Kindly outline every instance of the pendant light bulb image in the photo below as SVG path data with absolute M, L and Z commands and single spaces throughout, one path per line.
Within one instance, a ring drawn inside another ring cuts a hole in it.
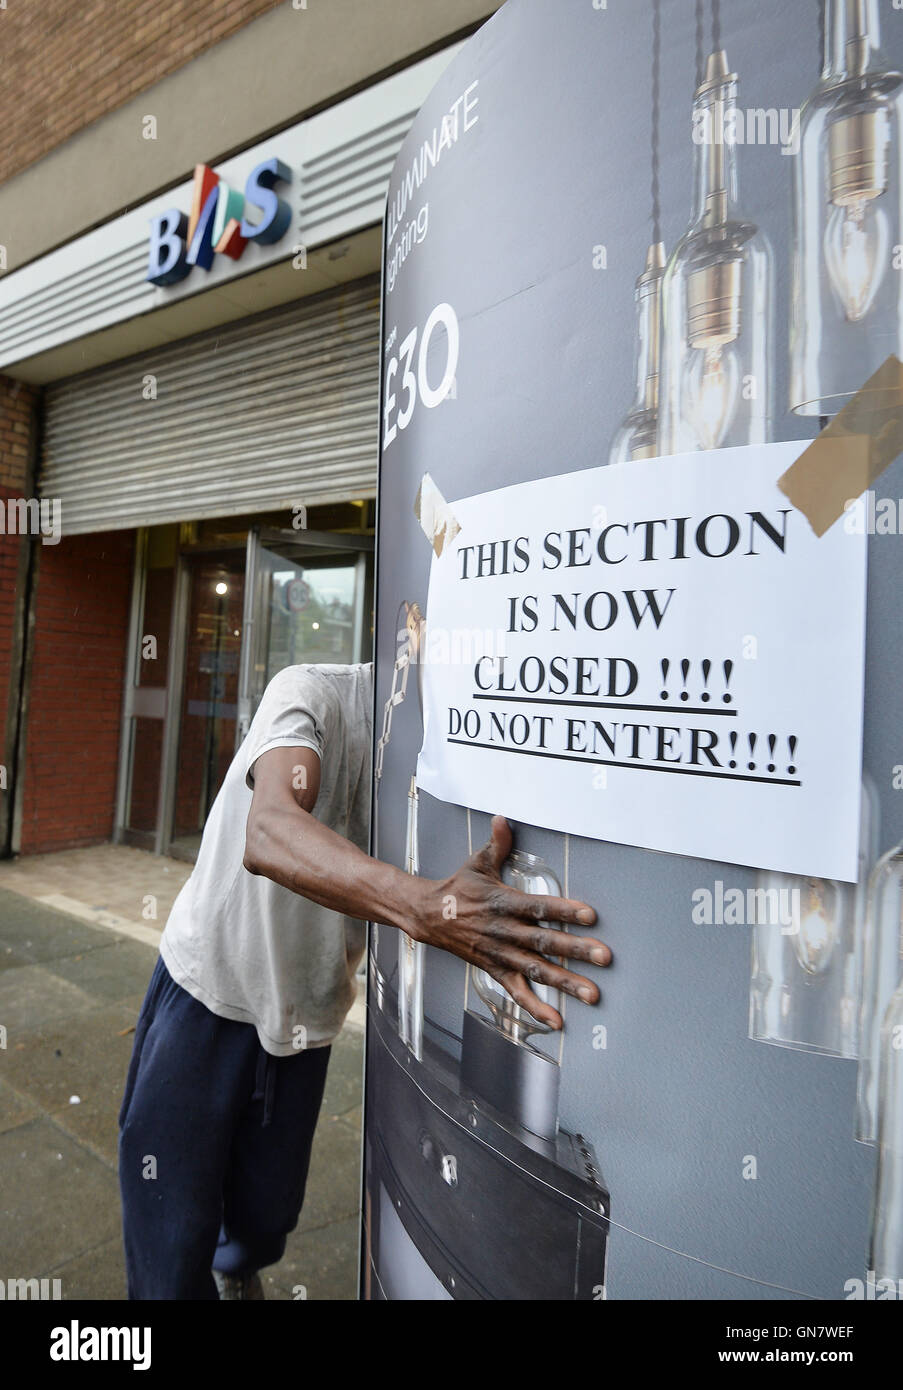
M 415 602 L 401 601 L 396 620 L 396 657 L 393 665 L 391 690 L 384 706 L 382 732 L 376 744 L 374 759 L 373 845 L 379 853 L 380 798 L 386 751 L 389 746 L 395 712 L 405 701 L 411 669 L 414 665 L 421 730 L 423 722 L 423 669 L 426 624 L 420 606 Z M 399 1033 L 419 1061 L 422 1054 L 422 1030 L 424 947 L 399 931 L 397 957 L 398 979 L 397 1003 Z M 408 784 L 405 853 L 405 870 L 413 875 L 419 873 L 418 822 L 419 799 L 415 779 L 412 775 Z M 370 944 L 370 976 L 378 1008 L 386 1009 L 388 1000 L 388 977 L 380 962 L 380 935 L 378 923 L 371 923 Z M 404 615 L 404 627 L 398 627 Z
M 614 435 L 608 461 L 612 464 L 656 457 L 658 453 L 660 383 L 662 286 L 667 260 L 664 244 L 661 237 L 660 182 L 660 81 L 661 57 L 661 0 L 653 0 L 652 6 L 651 145 L 651 213 L 652 241 L 647 250 L 645 265 L 635 284 L 636 326 L 635 393 L 630 409 Z
M 553 1139 L 558 1131 L 558 1102 L 560 1083 L 560 1045 L 555 1059 L 527 1040 L 554 1031 L 535 1019 L 488 973 L 471 967 L 468 978 L 487 1013 L 464 1006 L 461 1064 L 462 1092 L 481 1098 L 522 1129 L 546 1139 Z M 558 877 L 539 856 L 515 850 L 509 856 L 502 871 L 503 880 L 521 892 L 561 897 L 562 890 Z M 564 997 L 560 991 L 537 982 L 531 986 L 537 997 L 557 1010 L 564 1019 Z
M 869 878 L 876 857 L 878 812 L 877 795 L 868 776 L 862 782 L 857 882 L 845 882 L 761 870 L 757 884 L 757 920 L 753 923 L 749 1021 L 749 1037 L 754 1040 L 830 1056 L 858 1059 L 860 1006 Z
M 736 358 L 727 345 L 712 344 L 693 352 L 684 367 L 683 391 L 686 421 L 702 448 L 707 450 L 719 448 L 733 420 L 739 395 L 739 373 Z
M 879 48 L 879 11 L 876 0 L 826 0 L 821 79 L 802 107 L 799 146 L 794 159 L 794 212 L 791 301 L 791 409 L 803 415 L 834 416 L 889 356 L 903 352 L 903 290 L 892 270 L 893 250 L 903 235 L 903 199 L 901 195 L 901 118 L 903 114 L 903 74 L 893 71 Z
M 726 54 L 720 49 L 710 54 L 694 97 L 693 126 L 696 155 L 694 220 L 675 248 L 665 273 L 662 291 L 663 322 L 660 453 L 669 454 L 767 442 L 770 426 L 771 376 L 772 256 L 767 240 L 759 228 L 737 210 L 736 127 L 737 75 L 729 71 Z
M 631 407 L 615 435 L 608 462 L 617 463 L 655 457 L 658 451 L 658 427 L 661 289 L 665 266 L 665 249 L 663 243 L 657 242 L 649 246 L 644 270 L 636 282 L 637 345 L 636 360 L 636 394 Z
M 894 1292 L 898 1291 L 903 1280 L 903 978 L 884 1014 L 880 1035 L 877 1142 L 878 1158 L 870 1243 L 868 1269 L 874 1272 L 876 1286 L 881 1279 L 892 1279 Z M 901 938 L 897 969 L 903 974 L 903 940 Z
M 418 1060 L 422 1060 L 423 1022 L 424 944 L 413 939 L 403 931 L 399 931 L 398 944 L 399 987 L 398 991 L 399 1031 L 402 1039 Z M 408 793 L 408 811 L 406 833 L 405 871 L 416 876 L 419 872 L 418 824 L 419 797 L 415 779 L 412 775 Z
M 903 973 L 899 950 L 903 934 L 903 844 L 894 847 L 880 858 L 870 877 L 865 923 L 859 1028 L 860 1044 L 857 1084 L 856 1138 L 861 1142 L 874 1143 L 877 1135 L 879 1073 L 880 1069 L 882 1020 Z
M 825 258 L 831 281 L 847 319 L 854 323 L 864 318 L 870 309 L 889 263 L 889 229 L 883 209 L 868 199 L 862 199 L 859 203 L 833 209 L 829 217 L 825 237 Z
M 801 889 L 801 904 L 799 929 L 791 938 L 795 956 L 803 970 L 812 975 L 821 974 L 830 967 L 839 938 L 840 909 L 838 884 L 830 881 L 809 878 Z
M 426 946 L 399 930 L 398 939 L 398 1009 L 399 1031 L 403 1041 L 419 1062 L 423 1056 L 423 1004 L 425 957 Z M 416 663 L 416 680 L 421 727 L 423 720 L 423 669 L 425 622 L 419 604 L 405 602 L 404 607 L 409 662 Z M 405 871 L 413 876 L 420 873 L 419 845 L 419 795 L 415 778 L 412 774 L 408 787 L 405 850 Z
M 476 969 L 473 973 L 474 988 L 489 1010 L 496 1027 L 506 1036 L 519 1043 L 523 1042 L 531 1035 L 551 1032 L 549 1026 L 538 1021 L 512 999 L 504 987 L 485 971 Z M 503 878 L 513 887 L 522 892 L 561 896 L 561 886 L 554 872 L 536 856 L 513 850 L 503 870 Z M 532 987 L 538 999 L 564 1013 L 561 992 L 536 982 Z

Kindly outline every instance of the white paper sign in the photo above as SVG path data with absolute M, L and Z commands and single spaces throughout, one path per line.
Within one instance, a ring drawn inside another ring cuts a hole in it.
M 462 531 L 432 563 L 424 651 L 425 734 L 416 776 L 421 788 L 441 799 L 575 834 L 710 859 L 847 881 L 856 880 L 861 773 L 866 557 L 866 538 L 846 531 L 842 519 L 820 540 L 775 484 L 806 446 L 792 442 L 648 460 L 547 478 L 450 503 Z

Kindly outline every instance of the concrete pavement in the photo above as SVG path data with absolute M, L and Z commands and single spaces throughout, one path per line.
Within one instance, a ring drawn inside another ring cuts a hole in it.
M 136 851 L 103 846 L 116 855 L 136 856 L 133 884 L 129 873 L 94 882 L 91 860 L 54 882 L 57 869 L 41 879 L 37 859 L 0 867 L 0 1030 L 0 1124 L 0 1278 L 60 1278 L 63 1298 L 122 1299 L 125 1294 L 116 1167 L 117 1117 L 137 1016 L 156 956 L 156 939 L 165 920 L 141 921 L 141 901 L 167 884 L 162 871 L 173 864 Z M 304 1284 L 311 1300 L 356 1298 L 362 1083 L 362 1008 L 358 1006 L 333 1050 L 302 1217 L 281 1263 L 262 1274 L 266 1298 L 292 1299 L 294 1286 Z M 116 867 L 109 857 L 91 850 L 69 853 L 106 859 L 104 874 Z M 62 896 L 76 906 L 63 913 L 47 903 Z M 22 886 L 48 890 L 27 894 Z

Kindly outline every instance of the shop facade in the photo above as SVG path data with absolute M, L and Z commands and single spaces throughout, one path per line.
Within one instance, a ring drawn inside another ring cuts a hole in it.
M 270 677 L 288 663 L 369 660 L 372 639 L 373 557 L 378 444 L 381 223 L 389 172 L 415 112 L 458 46 L 454 42 L 220 162 L 197 165 L 194 175 L 0 279 L 0 371 L 3 375 L 2 570 L 0 677 L 6 681 L 2 853 L 32 853 L 111 840 L 192 859 L 213 799 Z

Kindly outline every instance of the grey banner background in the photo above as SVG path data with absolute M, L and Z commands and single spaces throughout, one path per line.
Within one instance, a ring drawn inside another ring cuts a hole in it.
M 413 250 L 385 302 L 384 340 L 395 326 L 400 340 L 442 300 L 452 303 L 461 321 L 457 397 L 430 411 L 421 406 L 381 460 L 378 571 L 377 708 L 380 715 L 392 680 L 397 605 L 407 597 L 425 606 L 431 552 L 412 512 L 420 477 L 428 470 L 447 499 L 600 463 L 633 394 L 634 288 L 649 238 L 651 3 L 613 0 L 601 11 L 588 0 L 511 0 L 453 62 L 416 122 L 396 167 L 392 195 L 421 141 L 469 84 L 479 77 L 479 123 L 434 169 L 411 210 L 429 202 L 429 236 Z M 610 1299 L 844 1297 L 844 1281 L 864 1275 L 874 1150 L 853 1141 L 856 1065 L 748 1040 L 749 928 L 692 924 L 690 895 L 699 887 L 754 885 L 753 871 L 571 837 L 569 893 L 593 902 L 617 963 L 599 976 L 602 1004 L 568 1008 L 563 1060 L 561 1125 L 590 1137 L 613 1198 L 607 1289 Z M 903 797 L 892 789 L 892 765 L 903 761 L 898 695 L 901 679 L 900 537 L 870 538 L 864 765 L 879 789 L 881 852 L 903 838 Z M 722 5 L 723 44 L 740 79 L 740 107 L 799 107 L 815 82 L 819 65 L 816 4 L 727 0 Z M 689 117 L 695 70 L 695 35 L 691 0 L 664 0 L 663 20 L 661 193 L 665 242 L 670 251 L 689 222 L 693 151 Z M 777 402 L 773 439 L 808 439 L 815 427 L 786 412 L 791 162 L 776 146 L 752 145 L 739 150 L 741 208 L 767 230 L 775 251 Z M 397 710 L 379 800 L 379 857 L 403 865 L 407 783 L 416 761 L 420 729 L 413 682 L 405 705 Z M 464 966 L 451 956 L 430 950 L 426 968 L 427 1034 L 454 1055 L 463 1006 Z M 421 794 L 421 873 L 443 877 L 467 854 L 466 812 Z M 519 825 L 516 842 L 563 870 L 563 836 Z M 884 50 L 903 66 L 903 13 L 880 4 Z M 880 496 L 903 497 L 903 466 L 899 460 L 878 484 Z M 392 974 L 397 935 L 382 929 L 382 967 Z M 601 1022 L 609 1029 L 606 1051 L 592 1049 L 592 1028 Z M 474 844 L 488 837 L 488 817 L 473 814 Z M 608 270 L 593 270 L 592 247 L 607 246 Z M 757 1180 L 742 1179 L 744 1155 L 757 1159 Z

